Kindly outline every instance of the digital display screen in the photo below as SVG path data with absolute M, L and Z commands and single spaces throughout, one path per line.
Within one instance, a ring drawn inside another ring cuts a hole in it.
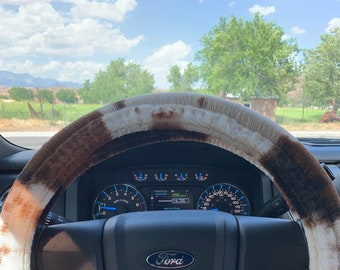
M 165 188 L 161 189 L 153 189 L 151 192 L 151 206 L 152 210 L 174 210 L 193 209 L 193 196 L 189 189 L 170 189 Z

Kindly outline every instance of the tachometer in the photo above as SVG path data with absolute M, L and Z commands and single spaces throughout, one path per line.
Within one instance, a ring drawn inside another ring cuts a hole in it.
M 244 192 L 237 187 L 233 185 L 226 183 L 221 183 L 208 187 L 200 196 L 197 205 L 197 209 L 206 210 L 211 210 L 222 211 L 236 215 L 250 215 L 250 207 L 249 202 Z
M 144 199 L 141 193 L 135 188 L 129 185 L 123 184 L 118 184 L 109 187 L 103 190 L 96 199 L 94 204 L 93 211 L 93 215 L 94 219 L 103 219 L 108 218 L 124 213 L 130 212 L 145 211 L 146 209 L 146 204 Z

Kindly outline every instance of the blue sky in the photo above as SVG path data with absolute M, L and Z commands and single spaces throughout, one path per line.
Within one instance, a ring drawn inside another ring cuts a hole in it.
M 228 18 L 233 15 L 251 20 L 255 12 L 260 12 L 266 20 L 275 22 L 283 28 L 287 37 L 296 38 L 300 48 L 314 48 L 320 41 L 320 35 L 326 33 L 333 27 L 340 27 L 340 0 L 279 1 L 213 0 L 118 0 L 114 1 L 68 0 L 55 1 L 49 0 L 0 0 L 0 70 L 7 70 L 18 73 L 26 73 L 45 78 L 53 78 L 63 81 L 83 82 L 87 79 L 93 80 L 94 75 L 100 70 L 104 70 L 109 62 L 120 57 L 137 62 L 154 74 L 156 80 L 155 88 L 168 88 L 166 77 L 170 66 L 177 64 L 183 67 L 194 60 L 195 52 L 200 49 L 200 38 L 216 24 L 221 16 Z

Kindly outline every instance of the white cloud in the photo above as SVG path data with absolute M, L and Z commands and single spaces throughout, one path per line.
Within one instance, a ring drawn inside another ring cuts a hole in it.
M 0 70 L 8 70 L 17 73 L 28 73 L 28 69 L 29 70 L 33 68 L 33 63 L 31 60 L 19 61 L 5 61 L 1 59 L 0 60 Z
M 60 81 L 67 81 L 83 83 L 86 79 L 87 80 L 93 81 L 95 74 L 99 72 L 101 70 L 105 70 L 107 66 L 101 63 L 90 61 L 78 61 L 76 62 L 68 62 L 62 65 L 62 70 L 61 68 L 58 72 L 58 78 L 56 78 Z
M 144 38 L 141 34 L 128 38 L 117 28 L 113 26 L 111 22 L 121 22 L 137 5 L 135 0 L 100 1 L 78 0 L 60 0 L 67 4 L 68 9 L 56 10 L 52 4 L 53 0 L 1 0 L 0 11 L 0 70 L 8 70 L 18 73 L 26 73 L 45 78 L 53 78 L 63 81 L 70 81 L 82 83 L 87 79 L 92 80 L 97 72 L 106 68 L 106 65 L 99 60 L 93 60 L 96 56 L 107 61 L 113 57 L 126 56 L 132 47 L 137 46 Z M 81 3 L 85 7 L 84 11 L 80 7 Z M 85 56 L 85 60 L 77 59 Z M 7 6 L 1 4 L 9 4 L 11 8 Z
M 340 18 L 336 18 L 338 17 L 331 19 L 328 23 L 328 25 L 326 29 L 326 32 L 330 32 L 335 28 L 340 28 Z
M 1 4 L 6 4 L 15 6 L 17 5 L 21 5 L 37 3 L 41 3 L 46 2 L 48 3 L 54 1 L 52 0 L 1 0 Z
M 75 6 L 71 9 L 71 13 L 74 17 L 79 18 L 96 18 L 105 19 L 110 21 L 119 22 L 123 21 L 127 14 L 135 9 L 138 3 L 134 0 L 118 0 L 114 2 L 108 1 L 99 1 L 77 0 L 69 0 L 69 2 L 72 2 Z
M 12 11 L 4 9 L 0 7 L 0 40 L 2 41 L 0 44 L 0 48 L 7 45 L 12 45 L 21 40 L 24 40 L 30 37 L 36 33 L 41 33 L 49 29 L 53 29 L 58 26 L 63 25 L 64 20 L 53 8 L 50 4 L 46 3 L 33 3 L 29 5 L 24 5 L 19 7 L 17 12 Z
M 234 7 L 236 4 L 236 2 L 232 1 L 234 2 L 229 2 L 228 5 L 228 7 Z
M 306 33 L 306 30 L 296 26 L 294 26 L 291 30 L 291 31 L 294 35 L 298 35 Z
M 263 7 L 259 5 L 255 4 L 257 5 L 252 6 L 254 7 L 249 8 L 249 12 L 253 14 L 258 13 L 261 15 L 265 16 L 275 12 L 276 11 L 274 6 Z
M 112 25 L 108 23 L 104 24 L 98 20 L 91 18 L 73 20 L 62 16 L 55 10 L 51 4 L 46 3 L 33 3 L 29 5 L 23 5 L 19 7 L 17 12 L 6 10 L 0 7 L 0 46 L 0 57 L 11 57 L 30 54 L 35 55 L 66 56 L 70 56 L 77 57 L 84 56 L 121 54 L 129 52 L 132 47 L 136 46 L 143 40 L 143 36 L 139 35 L 130 39 L 126 38 L 118 29 L 114 29 Z M 117 1 L 116 4 L 122 6 L 121 10 L 126 10 L 124 3 L 130 2 Z
M 0 70 L 9 70 L 16 73 L 29 73 L 34 76 L 45 78 L 54 78 L 60 81 L 68 81 L 82 83 L 88 79 L 92 81 L 96 73 L 100 70 L 104 70 L 107 66 L 104 64 L 92 61 L 81 61 L 69 62 L 63 63 L 59 61 L 51 61 L 44 64 L 39 64 L 35 63 L 31 60 L 19 61 L 6 61 L 0 60 Z
M 168 88 L 167 76 L 169 72 L 169 68 L 174 65 L 178 65 L 182 67 L 186 66 L 188 62 L 184 59 L 189 55 L 191 51 L 191 47 L 182 41 L 178 41 L 174 43 L 164 46 L 150 56 L 145 59 L 143 63 L 146 68 L 152 73 L 153 73 L 156 81 L 156 87 L 163 88 Z

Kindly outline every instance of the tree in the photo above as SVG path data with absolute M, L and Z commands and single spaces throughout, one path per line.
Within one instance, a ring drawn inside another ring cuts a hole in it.
M 182 81 L 182 77 L 180 67 L 177 65 L 173 65 L 175 66 L 171 66 L 169 70 L 169 75 L 168 73 L 167 79 L 170 84 L 170 90 L 173 91 L 180 91 L 181 89 Z
M 285 96 L 298 74 L 294 59 L 294 55 L 298 54 L 298 49 L 296 41 L 292 39 L 284 39 L 284 33 L 281 27 L 272 22 L 267 22 L 258 14 L 255 15 L 252 21 L 245 21 L 241 18 L 232 17 L 228 20 L 222 17 L 217 25 L 205 35 L 201 38 L 201 43 L 204 48 L 197 52 L 196 59 L 201 62 L 200 69 L 202 79 L 208 89 L 216 93 L 223 92 L 241 96 L 245 100 L 251 97 L 271 97 L 275 96 L 281 98 Z
M 154 88 L 154 86 L 153 86 L 155 82 L 153 75 L 152 75 L 147 71 L 141 68 L 141 66 L 134 62 L 131 62 L 126 65 L 125 66 L 125 83 L 124 87 L 125 93 L 121 98 L 125 98 L 131 96 L 135 96 L 137 95 L 151 93 Z
M 51 104 L 53 104 L 54 98 L 53 92 L 50 90 L 45 89 L 41 90 L 38 90 L 37 93 L 39 100 L 43 102 L 43 101 L 47 102 Z
M 79 95 L 81 96 L 85 103 L 108 103 L 113 101 L 117 101 L 132 96 L 149 93 L 153 90 L 154 78 L 149 72 L 141 68 L 141 66 L 134 62 L 125 63 L 124 59 L 119 59 L 110 63 L 105 71 L 101 71 L 96 74 L 93 82 L 86 81 L 82 89 L 79 90 Z
M 32 90 L 30 89 L 25 88 L 21 87 L 13 87 L 9 90 L 10 98 L 15 100 L 18 101 L 27 101 L 32 100 L 34 99 L 34 95 Z
M 83 87 L 78 90 L 78 93 L 81 98 L 82 98 L 85 103 L 90 103 L 93 98 L 90 96 L 94 95 L 93 91 L 91 91 L 91 84 L 89 80 L 86 80 L 83 85 Z
M 199 76 L 197 67 L 196 67 L 190 63 L 189 63 L 184 70 L 182 75 L 179 65 L 175 65 L 170 68 L 169 73 L 167 77 L 168 81 L 170 84 L 170 90 L 173 91 L 181 91 L 192 92 L 193 90 L 193 85 L 199 80 Z
M 56 96 L 59 100 L 65 103 L 75 103 L 77 102 L 77 98 L 75 92 L 72 90 L 61 89 L 57 91 Z
M 315 49 L 307 50 L 305 53 L 305 63 L 304 67 L 305 73 L 305 89 L 306 93 L 314 105 L 321 106 L 326 106 L 330 104 L 333 97 L 338 105 L 340 101 L 340 28 L 337 28 L 329 33 L 321 36 L 321 42 Z

